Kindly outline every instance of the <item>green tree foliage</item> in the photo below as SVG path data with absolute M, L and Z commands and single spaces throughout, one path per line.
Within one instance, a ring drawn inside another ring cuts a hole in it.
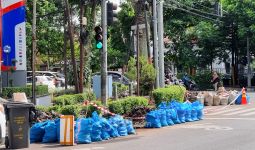
M 61 4 L 61 1 L 49 0 L 44 0 L 40 1 L 37 1 L 37 27 L 36 25 L 37 31 L 37 54 L 35 55 L 39 56 L 37 60 L 45 62 L 50 58 L 47 57 L 50 57 L 56 61 L 61 59 L 62 58 L 56 56 L 58 56 L 62 53 L 63 43 L 63 34 L 61 30 L 62 25 L 63 15 L 62 17 L 63 7 L 59 4 Z M 29 61 L 31 57 L 32 45 L 32 29 L 33 5 L 33 1 L 27 1 L 26 9 L 27 13 L 27 22 L 26 26 L 27 32 L 27 57 Z
M 141 56 L 140 58 L 139 56 L 140 72 L 140 83 L 139 83 L 141 87 L 141 94 L 144 95 L 148 95 L 151 90 L 153 89 L 156 76 L 156 71 L 153 66 L 152 64 L 149 64 L 147 59 L 143 56 Z M 132 57 L 129 61 L 128 66 L 128 72 L 126 73 L 127 77 L 133 81 L 136 80 L 137 75 L 136 64 L 136 60 L 133 58 Z

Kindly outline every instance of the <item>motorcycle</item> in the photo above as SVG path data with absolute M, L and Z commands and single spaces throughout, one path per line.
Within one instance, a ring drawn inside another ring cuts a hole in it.
M 182 79 L 182 81 L 187 90 L 191 90 L 194 91 L 198 90 L 198 89 L 197 85 L 195 81 L 190 79 L 187 75 L 184 75 Z

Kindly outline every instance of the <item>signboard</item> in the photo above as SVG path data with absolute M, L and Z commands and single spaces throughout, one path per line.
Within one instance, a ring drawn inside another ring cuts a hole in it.
M 9 69 L 10 67 L 14 67 L 17 70 L 26 70 L 26 42 L 25 21 L 25 0 L 1 0 L 0 15 L 0 49 L 1 55 L 0 60 L 3 61 L 2 64 L 2 70 L 5 71 Z M 7 54 L 4 50 L 4 47 L 7 51 L 7 47 L 9 51 Z

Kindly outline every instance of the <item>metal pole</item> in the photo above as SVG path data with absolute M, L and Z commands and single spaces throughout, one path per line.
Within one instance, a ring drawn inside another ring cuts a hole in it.
M 9 53 L 6 53 L 7 57 L 7 69 L 8 67 L 7 72 L 7 87 L 9 87 L 9 70 L 10 72 L 9 65 Z
M 136 23 L 136 27 L 137 25 L 136 30 L 136 42 L 137 46 L 136 44 L 137 58 L 135 59 L 137 59 L 136 63 L 137 67 L 137 96 L 141 95 L 140 94 L 140 70 L 139 55 L 140 55 L 139 50 L 139 18 L 138 20 L 140 13 L 140 9 L 139 11 L 140 7 L 139 8 L 140 4 L 138 1 L 137 6 L 137 10 Z
M 250 89 L 251 86 L 251 74 L 250 59 L 250 45 L 249 40 L 250 42 L 249 36 L 248 34 L 247 39 L 247 62 L 248 66 L 247 77 L 247 81 L 248 83 L 247 84 Z
M 101 11 L 102 11 L 101 15 L 103 35 L 103 46 L 101 55 L 102 55 L 101 72 L 101 99 L 104 106 L 108 105 L 107 104 L 108 91 L 107 86 L 107 17 L 106 10 L 107 12 L 106 4 L 106 0 L 102 0 L 101 3 Z
M 163 33 L 164 32 L 163 29 L 164 28 L 163 25 L 163 0 L 161 0 L 158 4 L 158 15 L 157 13 L 158 17 L 158 38 L 159 54 L 159 84 L 161 88 L 165 86 L 164 79 L 164 52 Z
M 35 89 L 36 85 L 34 84 L 36 84 L 35 79 L 35 61 L 36 45 L 36 0 L 33 0 L 33 15 L 32 30 L 32 41 L 33 39 L 32 44 L 32 103 L 36 104 L 34 103 L 36 103 L 35 98 L 36 94 L 35 93 Z
M 157 27 L 157 12 L 156 8 L 157 4 L 156 5 L 157 1 L 158 0 L 153 0 L 153 51 L 154 65 L 156 72 L 156 79 L 155 88 L 158 88 L 159 86 L 159 75 L 158 70 L 159 72 L 158 63 L 158 42 L 157 38 L 158 40 Z
M 147 41 L 146 45 L 147 44 L 148 58 L 149 63 L 151 64 L 151 60 L 150 47 L 150 38 L 149 34 L 148 21 L 147 14 L 146 5 L 147 1 L 145 2 L 144 0 L 144 5 L 143 3 L 144 7 L 145 22 L 146 36 L 146 43 Z

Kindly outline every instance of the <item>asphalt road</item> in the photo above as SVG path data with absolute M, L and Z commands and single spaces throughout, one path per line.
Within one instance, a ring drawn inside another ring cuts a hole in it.
M 216 107 L 206 107 L 205 120 L 166 127 L 158 129 L 138 129 L 136 135 L 133 135 L 90 144 L 78 145 L 70 147 L 62 147 L 56 144 L 32 144 L 29 149 L 58 149 L 81 150 L 251 150 L 255 149 L 255 109 L 254 105 L 255 97 L 255 93 L 250 93 L 252 104 L 248 105 L 235 105 L 227 107 L 222 106 Z

